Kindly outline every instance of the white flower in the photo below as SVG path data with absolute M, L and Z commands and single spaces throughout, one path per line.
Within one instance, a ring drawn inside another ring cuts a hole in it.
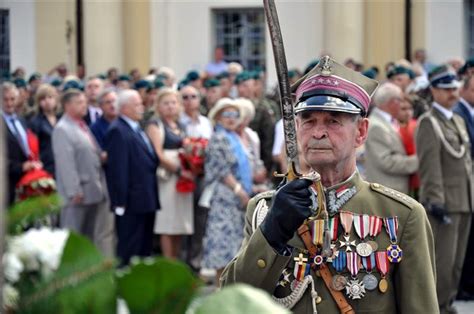
M 20 275 L 24 268 L 23 264 L 17 256 L 11 253 L 5 253 L 3 257 L 4 273 L 6 278 L 9 282 L 14 283 L 18 281 L 20 277 Z
M 16 309 L 18 304 L 19 296 L 19 292 L 12 286 L 6 283 L 3 287 L 3 302 L 5 307 L 12 309 Z

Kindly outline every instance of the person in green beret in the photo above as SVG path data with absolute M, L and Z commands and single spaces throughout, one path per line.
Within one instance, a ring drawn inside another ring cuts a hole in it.
M 205 96 L 201 99 L 201 103 L 200 110 L 201 114 L 206 116 L 219 99 L 223 98 L 222 94 L 222 89 L 221 85 L 220 80 L 212 78 L 208 79 L 204 82 Z

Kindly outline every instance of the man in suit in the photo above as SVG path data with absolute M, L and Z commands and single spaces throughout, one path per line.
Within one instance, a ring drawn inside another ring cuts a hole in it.
M 474 79 L 474 75 L 469 75 L 464 77 L 462 86 L 460 90 L 460 99 L 454 108 L 454 112 L 458 114 L 463 118 L 466 125 L 471 145 L 471 161 L 474 157 Z M 474 263 L 474 231 L 471 229 L 461 279 L 458 296 L 459 299 L 470 300 L 474 300 L 474 269 L 472 266 Z M 472 219 L 471 221 L 471 227 L 472 225 Z
M 87 109 L 86 97 L 80 90 L 71 89 L 64 93 L 61 98 L 64 114 L 57 124 L 52 135 L 52 144 L 55 161 L 57 188 L 65 203 L 64 207 L 61 209 L 60 222 L 61 227 L 73 230 L 90 238 L 105 255 L 112 256 L 113 252 L 114 234 L 113 229 L 114 225 L 113 218 L 108 209 L 109 202 L 105 177 L 102 167 L 101 152 L 92 134 L 83 119 Z
M 43 166 L 41 162 L 29 160 L 30 150 L 27 138 L 27 128 L 25 123 L 22 118 L 18 117 L 15 112 L 17 105 L 17 100 L 19 96 L 19 92 L 15 85 L 6 81 L 1 87 L 2 103 L 2 115 L 7 132 L 5 132 L 7 136 L 6 143 L 7 150 L 8 184 L 8 195 L 7 204 L 10 205 L 15 201 L 15 189 L 16 185 L 25 172 L 36 168 L 39 169 Z
M 116 104 L 117 100 L 117 96 L 116 92 L 112 89 L 105 89 L 98 98 L 98 102 L 102 111 L 102 115 L 98 119 L 97 121 L 92 124 L 90 128 L 96 139 L 101 148 L 101 149 L 105 149 L 104 144 L 105 135 L 111 122 L 117 118 Z
M 464 120 L 452 111 L 459 98 L 458 89 L 459 85 L 454 70 L 446 65 L 442 65 L 432 70 L 429 74 L 430 86 L 434 101 L 431 110 L 420 116 L 416 138 L 417 152 L 420 162 L 420 177 L 421 181 L 420 198 L 427 210 L 435 241 L 437 280 L 437 291 L 440 313 L 456 313 L 453 303 L 457 293 L 471 225 L 472 195 L 471 191 L 472 181 L 472 169 L 469 139 Z
M 102 92 L 104 87 L 104 83 L 100 78 L 96 77 L 91 77 L 87 82 L 85 88 L 85 92 L 87 100 L 88 109 L 84 118 L 88 126 L 92 125 L 93 123 L 97 121 L 102 114 L 102 110 L 99 106 L 98 99 Z
M 409 194 L 409 175 L 418 170 L 418 160 L 416 155 L 408 156 L 406 152 L 398 132 L 398 124 L 396 118 L 399 114 L 403 94 L 401 89 L 392 83 L 386 83 L 379 87 L 373 98 L 373 102 L 375 106 L 369 118 L 369 128 L 367 140 L 365 144 L 365 153 L 366 159 L 365 164 L 367 180 L 371 182 L 377 182 L 406 194 Z
M 156 171 L 159 161 L 148 138 L 140 127 L 139 122 L 143 118 L 144 109 L 141 98 L 136 90 L 125 90 L 120 92 L 117 103 L 119 116 L 110 126 L 105 139 L 105 146 L 108 156 L 106 172 L 112 210 L 115 214 L 118 240 L 117 247 L 117 254 L 121 260 L 121 265 L 126 265 L 132 256 L 149 256 L 152 252 L 153 229 L 155 218 L 155 213 L 160 207 L 158 196 L 158 185 Z

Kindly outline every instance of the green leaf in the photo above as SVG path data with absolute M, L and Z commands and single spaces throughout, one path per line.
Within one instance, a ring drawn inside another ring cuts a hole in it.
M 131 314 L 170 313 L 184 313 L 194 294 L 198 287 L 199 283 L 190 270 L 186 265 L 180 262 L 161 258 L 148 258 L 139 262 L 132 262 L 132 265 L 128 268 L 121 270 L 117 273 L 119 296 L 125 300 L 129 309 Z
M 16 203 L 8 210 L 7 217 L 7 229 L 9 234 L 18 234 L 24 231 L 25 226 L 33 225 L 36 222 L 52 214 L 59 213 L 61 206 L 61 199 L 57 192 L 49 195 L 33 197 L 27 199 Z
M 114 279 L 114 262 L 105 259 L 88 239 L 71 232 L 64 249 L 59 268 L 53 276 L 30 289 L 20 289 L 21 300 L 19 313 L 58 313 L 62 314 L 95 313 L 111 314 L 116 312 L 116 283 Z
M 271 314 L 290 314 L 291 312 L 277 304 L 265 291 L 261 290 L 245 284 L 234 284 L 236 285 L 229 286 L 196 302 L 196 308 L 190 309 L 189 313 L 194 314 L 235 314 L 248 313 Z

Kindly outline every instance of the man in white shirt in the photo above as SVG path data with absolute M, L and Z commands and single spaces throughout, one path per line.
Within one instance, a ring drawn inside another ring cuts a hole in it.
M 207 117 L 202 116 L 199 111 L 200 103 L 200 96 L 198 90 L 192 86 L 188 85 L 181 88 L 180 93 L 184 111 L 180 118 L 180 122 L 184 125 L 186 134 L 189 137 L 210 139 L 213 129 L 211 124 Z M 186 249 L 187 253 L 186 260 L 193 270 L 198 272 L 200 268 L 202 251 L 202 241 L 205 231 L 208 213 L 208 209 L 198 205 L 204 187 L 203 182 L 203 176 L 195 177 L 196 189 L 194 192 L 194 234 L 186 238 Z

